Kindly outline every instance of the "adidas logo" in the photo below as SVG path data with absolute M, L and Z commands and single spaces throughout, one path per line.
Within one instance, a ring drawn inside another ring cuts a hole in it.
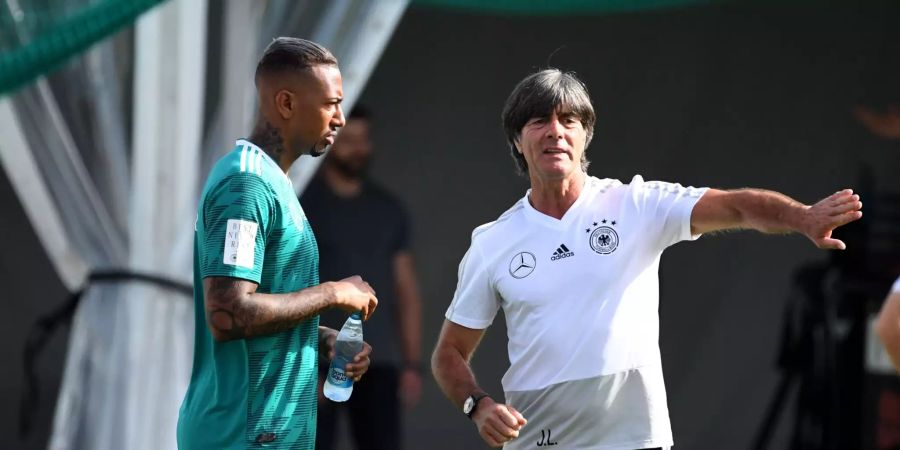
M 551 257 L 551 261 L 555 261 L 561 259 L 569 257 L 574 256 L 574 252 L 570 251 L 565 245 L 566 244 L 561 244 L 553 254 Z

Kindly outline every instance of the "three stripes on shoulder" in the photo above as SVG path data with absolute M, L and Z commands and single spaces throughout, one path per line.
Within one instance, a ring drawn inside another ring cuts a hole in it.
M 240 171 L 254 173 L 257 175 L 262 175 L 262 153 L 259 148 L 256 148 L 245 145 L 242 148 L 240 158 Z

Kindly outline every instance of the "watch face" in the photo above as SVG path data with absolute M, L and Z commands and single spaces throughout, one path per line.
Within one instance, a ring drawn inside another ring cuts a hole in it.
M 463 408 L 463 412 L 468 415 L 472 410 L 474 405 L 474 401 L 472 397 L 468 397 L 464 403 Z

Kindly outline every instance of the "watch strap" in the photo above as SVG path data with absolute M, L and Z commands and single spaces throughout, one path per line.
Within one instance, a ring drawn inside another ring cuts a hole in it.
M 479 402 L 484 398 L 490 396 L 486 393 L 482 393 L 474 394 L 469 397 L 473 400 L 472 409 L 467 413 L 467 417 L 471 418 L 475 411 Z

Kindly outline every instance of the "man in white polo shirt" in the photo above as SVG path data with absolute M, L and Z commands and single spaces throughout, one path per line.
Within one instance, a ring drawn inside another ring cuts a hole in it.
M 894 284 L 883 304 L 876 323 L 876 332 L 883 343 L 896 369 L 900 372 L 900 278 L 898 278 Z
M 588 176 L 585 150 L 592 136 L 596 116 L 584 84 L 572 74 L 550 69 L 531 74 L 518 84 L 506 102 L 502 119 L 513 157 L 521 173 L 530 178 L 531 190 L 495 221 L 474 229 L 471 246 L 460 264 L 458 285 L 432 358 L 433 374 L 447 397 L 473 420 L 482 438 L 491 446 L 518 449 L 552 447 L 570 450 L 630 450 L 673 446 L 658 344 L 658 268 L 661 252 L 676 242 L 695 239 L 704 232 L 748 227 L 767 233 L 803 232 L 820 248 L 844 249 L 844 243 L 830 237 L 833 229 L 861 217 L 861 201 L 849 190 L 840 191 L 809 207 L 777 192 L 749 189 L 730 191 L 688 187 L 634 177 L 630 183 Z M 488 396 L 477 384 L 468 361 L 499 308 L 503 308 L 507 323 L 510 367 L 502 379 L 505 401 Z

